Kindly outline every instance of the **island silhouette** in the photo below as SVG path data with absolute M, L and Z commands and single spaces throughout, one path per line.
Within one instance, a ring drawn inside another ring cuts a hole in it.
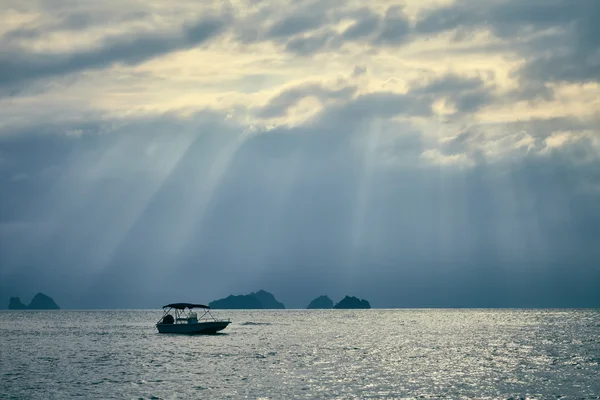
M 307 309 L 329 309 L 333 308 L 334 304 L 332 300 L 327 296 L 323 295 L 318 297 L 311 301 L 309 305 L 308 304 Z
M 273 294 L 261 289 L 261 290 L 247 294 L 233 295 L 209 302 L 209 307 L 213 309 L 286 309 L 285 305 L 277 300 Z M 370 309 L 371 305 L 367 300 L 347 295 L 340 301 L 334 305 L 334 302 L 326 295 L 321 295 L 310 302 L 306 309 Z
M 259 290 L 258 292 L 242 295 L 231 295 L 225 298 L 212 301 L 209 303 L 209 307 L 216 309 L 285 309 L 284 304 L 276 300 L 274 295 L 264 290 Z
M 61 309 L 52 298 L 42 293 L 37 293 L 31 301 L 29 305 L 26 305 L 22 303 L 19 297 L 10 297 L 9 304 L 9 310 L 56 310 Z
M 318 297 L 311 301 L 307 308 L 308 309 L 371 309 L 370 303 L 366 300 L 351 296 L 346 295 L 341 301 L 334 305 L 333 301 L 326 295 L 323 295 Z
M 371 309 L 370 303 L 366 300 L 362 299 L 352 296 L 346 296 L 332 308 L 337 309 Z

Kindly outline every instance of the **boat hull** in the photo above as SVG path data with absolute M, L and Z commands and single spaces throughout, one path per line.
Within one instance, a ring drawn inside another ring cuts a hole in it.
M 207 321 L 209 322 L 204 322 L 185 324 L 160 324 L 160 323 L 156 325 L 159 333 L 182 334 L 213 334 L 222 330 L 226 328 L 230 323 L 230 321 Z

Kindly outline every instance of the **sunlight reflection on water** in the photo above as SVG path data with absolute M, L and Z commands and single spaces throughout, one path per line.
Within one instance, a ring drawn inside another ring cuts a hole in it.
M 600 398 L 600 311 L 594 310 L 357 310 L 218 311 L 219 316 L 232 318 L 233 322 L 223 334 L 211 336 L 182 336 L 157 334 L 154 325 L 161 311 L 133 310 L 129 311 L 102 311 L 0 312 L 0 398 L 172 398 L 492 398 Z

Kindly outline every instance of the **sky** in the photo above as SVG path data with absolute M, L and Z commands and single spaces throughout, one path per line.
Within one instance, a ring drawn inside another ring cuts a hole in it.
M 600 24 L 600 4 L 597 0 L 263 1 L 146 1 L 0 0 L 0 307 L 6 307 L 9 296 L 19 296 L 26 304 L 36 292 L 46 293 L 64 308 L 155 308 L 174 301 L 208 302 L 219 297 L 266 289 L 289 308 L 303 308 L 315 297 L 326 293 L 336 302 L 346 294 L 368 299 L 375 307 L 600 307 Z

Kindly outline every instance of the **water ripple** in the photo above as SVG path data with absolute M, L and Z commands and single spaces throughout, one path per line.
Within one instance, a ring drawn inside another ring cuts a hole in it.
M 262 311 L 223 311 L 219 313 L 234 320 L 224 335 L 198 336 L 157 335 L 154 325 L 161 311 L 120 311 L 0 312 L 0 397 L 36 399 L 101 398 L 161 399 L 178 398 L 328 398 L 453 399 L 470 398 L 493 399 L 598 399 L 600 392 L 600 342 L 598 338 L 600 314 L 597 310 L 362 310 L 358 311 L 314 310 Z

